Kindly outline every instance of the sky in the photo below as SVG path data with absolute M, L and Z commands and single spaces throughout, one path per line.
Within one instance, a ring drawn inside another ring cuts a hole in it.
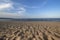
M 60 18 L 60 0 L 0 0 L 0 18 Z

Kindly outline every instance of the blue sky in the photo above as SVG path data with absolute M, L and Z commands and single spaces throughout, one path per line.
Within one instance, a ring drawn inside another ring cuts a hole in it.
M 60 0 L 0 0 L 0 17 L 9 18 L 60 18 Z

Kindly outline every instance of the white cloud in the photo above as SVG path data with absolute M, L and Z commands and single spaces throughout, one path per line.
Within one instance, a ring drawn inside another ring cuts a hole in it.
M 11 2 L 11 0 L 0 0 L 0 3 L 7 3 Z
M 10 3 L 6 4 L 8 3 L 4 4 L 0 4 L 0 10 L 12 7 L 12 4 Z
M 26 11 L 25 8 L 21 7 L 20 8 L 15 11 L 17 12 L 11 12 L 13 13 L 9 12 L 0 11 L 0 17 L 12 18 L 22 18 L 24 15 Z
M 36 6 L 31 6 L 23 5 L 24 7 L 29 8 L 40 8 Z
M 12 18 L 19 18 L 23 16 L 22 13 L 12 13 L 0 12 L 0 17 Z
M 22 6 L 21 8 L 21 5 L 16 4 L 10 0 L 0 0 L 0 17 L 13 18 L 18 18 L 23 17 L 25 12 L 26 12 L 26 9 Z

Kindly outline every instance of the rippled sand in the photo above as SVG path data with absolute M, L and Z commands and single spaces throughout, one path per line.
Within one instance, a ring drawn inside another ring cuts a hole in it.
M 0 22 L 0 40 L 60 40 L 60 22 Z

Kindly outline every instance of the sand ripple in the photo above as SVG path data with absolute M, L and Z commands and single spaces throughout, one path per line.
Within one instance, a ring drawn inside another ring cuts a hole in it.
M 60 40 L 60 22 L 0 22 L 0 40 Z

